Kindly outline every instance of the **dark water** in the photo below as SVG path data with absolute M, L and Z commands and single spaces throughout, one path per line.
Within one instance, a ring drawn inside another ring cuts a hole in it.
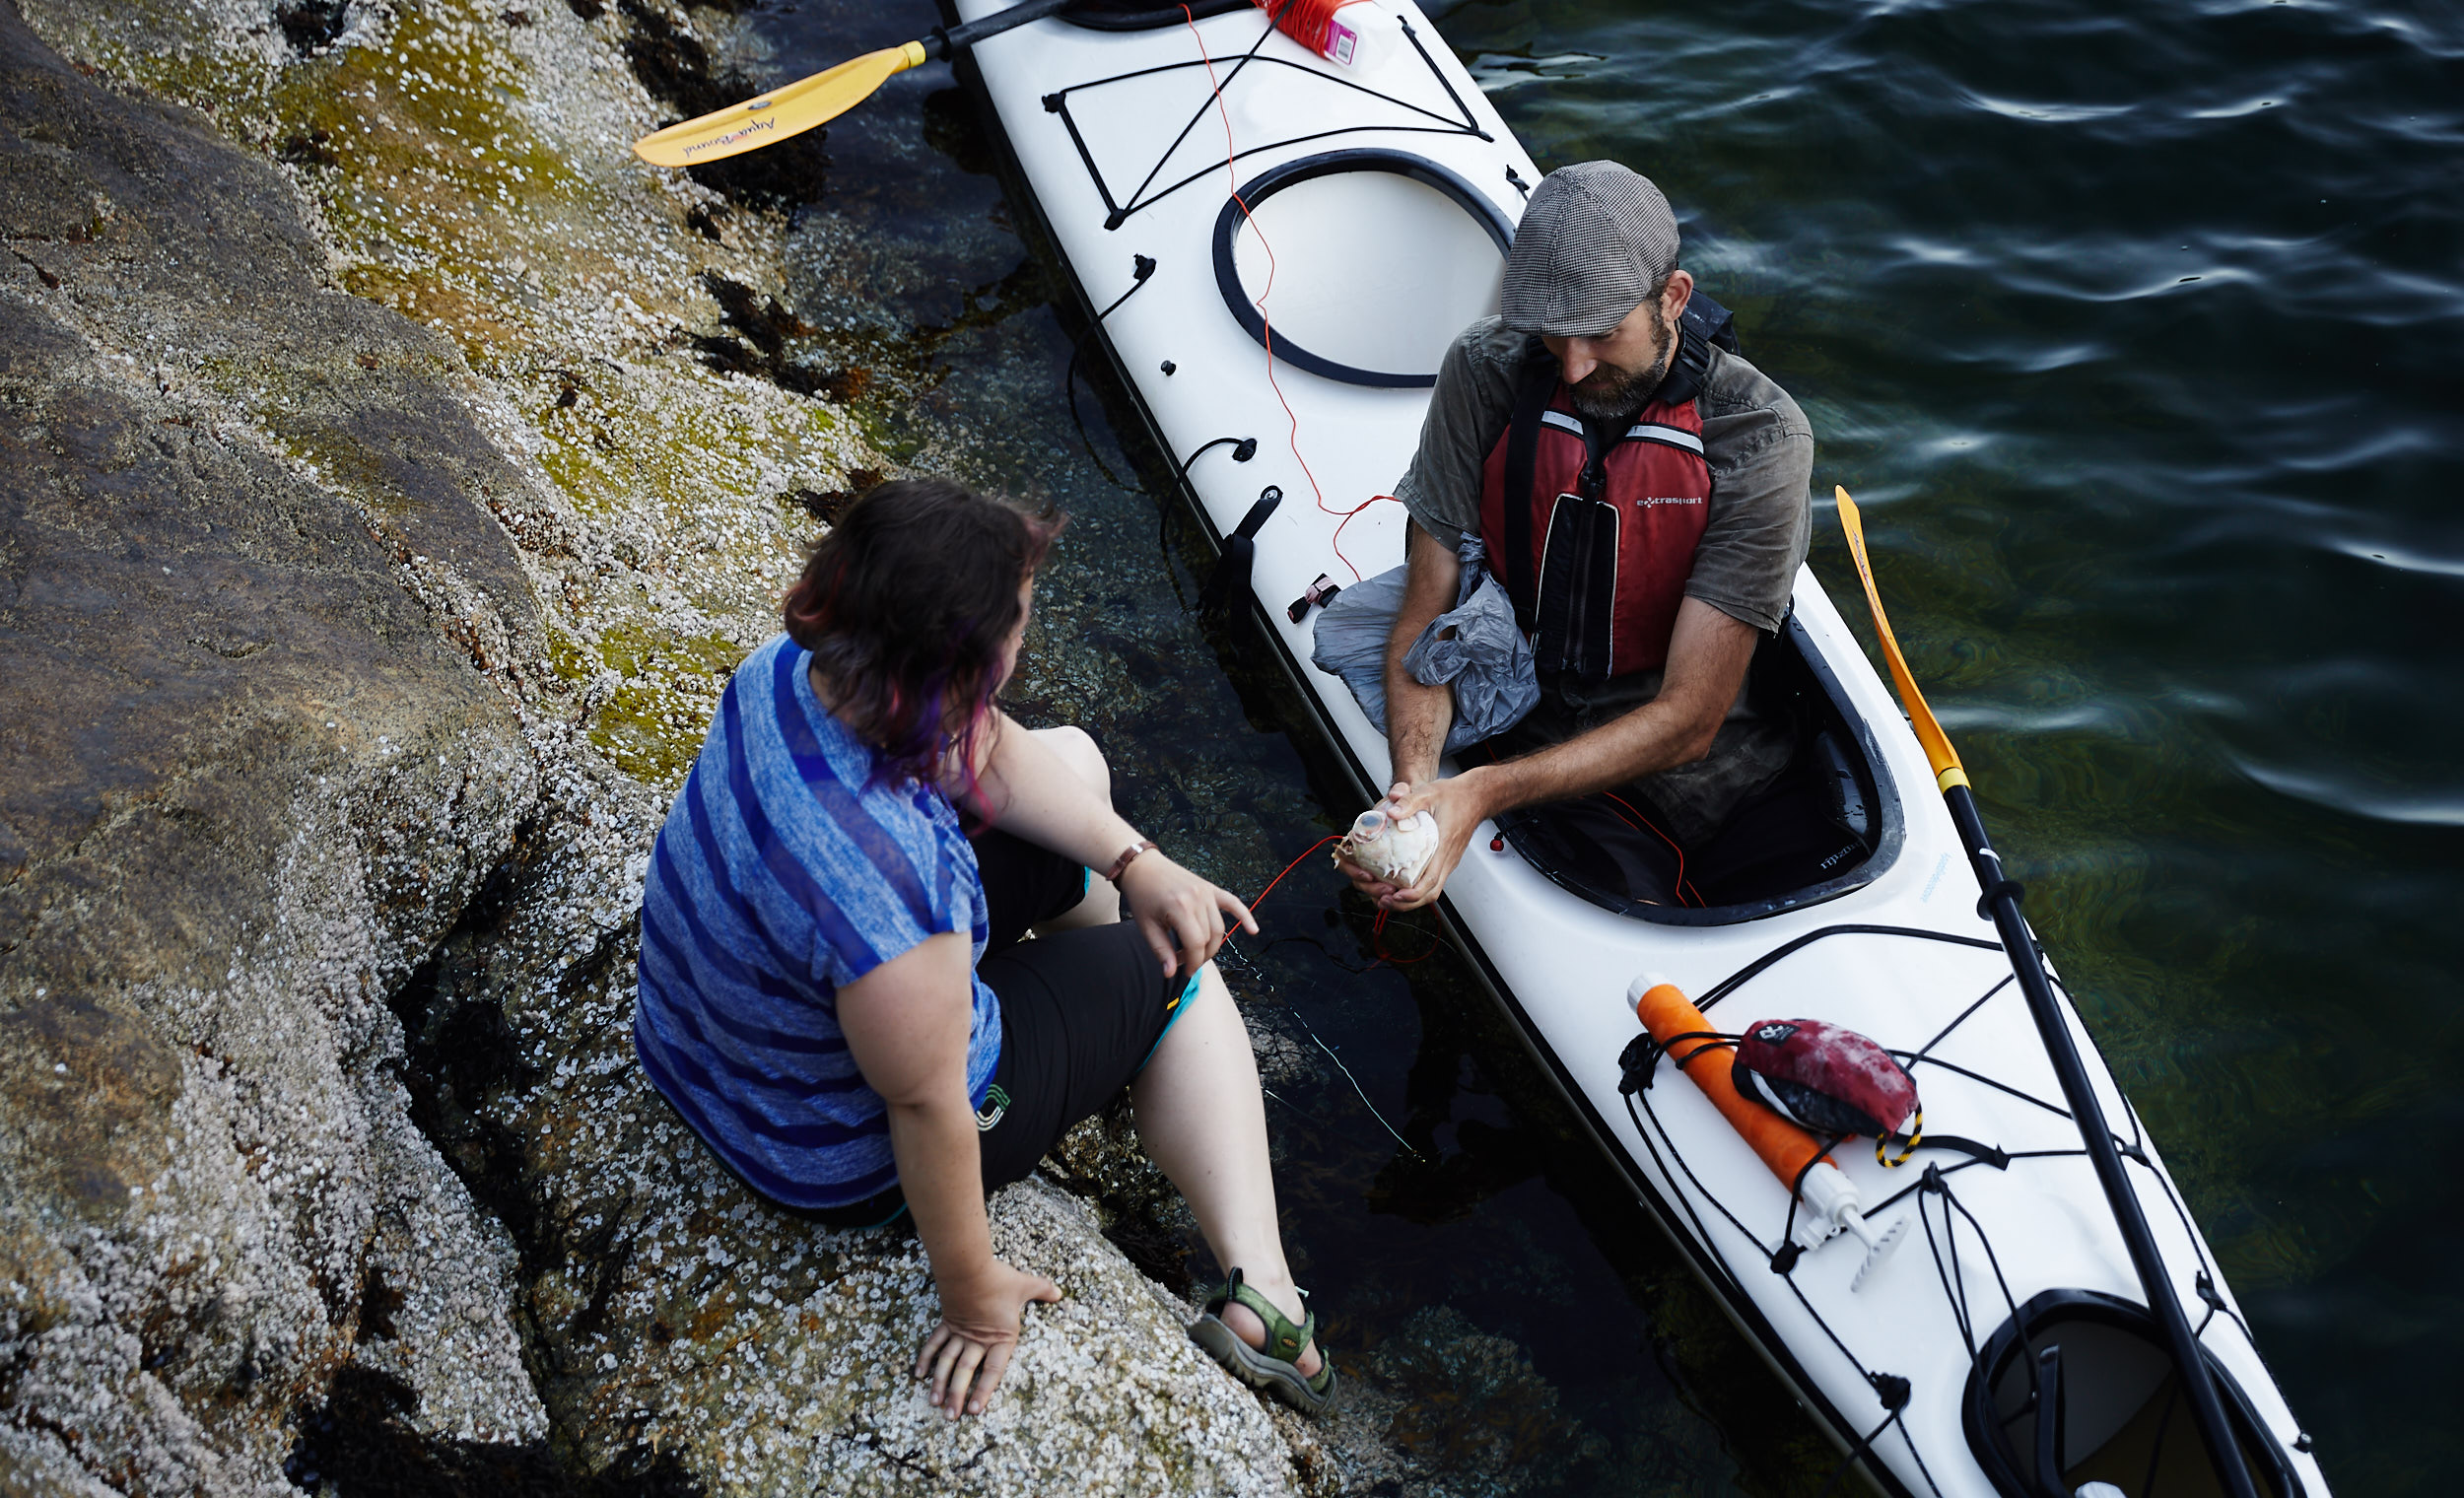
M 2103 1049 L 2160 1141 L 2341 1493 L 2444 1494 L 2464 1469 L 2463 1299 L 2450 1266 L 2464 1235 L 2464 998 L 2456 937 L 2464 878 L 2464 518 L 2452 497 L 2464 426 L 2464 10 L 2440 5 L 1746 2 L 1695 7 L 1471 0 L 1431 10 L 1542 166 L 1611 155 L 1657 177 L 1685 218 L 1688 266 L 1740 314 L 1749 352 L 1804 402 L 1820 438 L 1816 494 L 1846 483 L 1865 505 L 1895 620 Z M 1290 1237 L 1343 1355 L 1421 1391 L 1394 1431 L 1463 1491 L 1812 1492 L 1829 1467 L 1809 1428 L 1529 1075 L 1451 957 L 1376 968 L 1367 922 L 1313 860 L 1277 890 L 1238 987 L 1293 1054 L 1273 1087 Z M 848 391 L 902 460 L 1056 497 L 1077 519 L 1043 588 L 1021 710 L 1094 727 L 1115 759 L 1124 810 L 1184 859 L 1248 892 L 1354 811 L 1245 630 L 1201 628 L 1178 603 L 1201 559 L 1107 375 L 1081 380 L 1074 419 L 1061 382 L 1080 316 L 1057 298 L 946 69 L 924 69 L 830 130 L 796 238 L 795 310 L 822 329 L 795 353 Z M 928 4 L 802 3 L 758 18 L 780 50 L 760 75 L 787 78 L 929 27 Z M 1854 589 L 1825 499 L 1814 564 L 1844 602 Z M 1424 933 L 1390 929 L 1391 951 L 1419 952 Z

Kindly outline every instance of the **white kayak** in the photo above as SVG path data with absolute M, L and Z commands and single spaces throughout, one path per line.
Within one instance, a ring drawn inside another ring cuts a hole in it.
M 1895 1494 L 2065 1498 L 2100 1481 L 2133 1498 L 2219 1493 L 2124 1245 L 1981 899 L 1979 882 L 1904 716 L 1809 568 L 1775 652 L 1823 728 L 1857 852 L 1779 896 L 1722 910 L 1618 902 L 1480 832 L 1448 886 L 1443 915 L 1566 1098 L 1744 1329 L 1875 1484 Z M 1159 17 L 1040 21 L 978 44 L 973 67 L 1038 212 L 1152 430 L 1219 542 L 1249 535 L 1247 581 L 1266 630 L 1366 797 L 1389 782 L 1387 746 L 1341 681 L 1309 665 L 1319 611 L 1286 612 L 1323 574 L 1344 586 L 1401 563 L 1407 516 L 1386 495 L 1409 462 L 1440 355 L 1462 326 L 1494 308 L 1507 245 L 1539 169 L 1410 0 L 1364 0 L 1339 12 L 1359 39 L 1345 67 L 1275 32 L 1255 7 L 1216 0 Z M 1645 973 L 1676 985 L 1727 1032 L 1766 1019 L 1819 1019 L 1852 1028 L 1898 1054 L 1922 1090 L 1924 1140 L 1904 1167 L 1887 1167 L 1855 1141 L 1834 1151 L 1877 1238 L 1901 1225 L 1896 1251 L 1876 1258 L 1858 1236 L 1807 1231 L 1808 1210 L 1665 1056 L 1623 1091 L 1620 1059 L 1642 1032 L 1628 990 Z M 2156 1152 L 2064 995 L 2060 1004 L 2263 1494 L 2324 1496 L 2321 1472 Z M 2059 1397 L 2037 1398 L 2049 1350 L 2059 1348 Z M 999 13 L 1000 0 L 955 0 L 962 21 Z

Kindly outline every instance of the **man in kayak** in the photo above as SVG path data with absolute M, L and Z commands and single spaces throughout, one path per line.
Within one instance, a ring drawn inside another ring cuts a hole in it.
M 1394 805 L 1434 814 L 1443 840 L 1433 860 L 1409 889 L 1347 866 L 1355 883 L 1392 909 L 1411 909 L 1437 898 L 1478 824 L 1507 811 L 1608 791 L 1692 858 L 1691 887 L 1715 889 L 1755 839 L 1718 837 L 1786 769 L 1795 740 L 1786 723 L 1755 710 L 1744 688 L 1758 642 L 1780 628 L 1810 537 L 1813 433 L 1795 401 L 1745 360 L 1696 299 L 1669 202 L 1650 180 L 1613 162 L 1589 162 L 1551 171 L 1533 192 L 1505 272 L 1500 314 L 1472 323 L 1445 354 L 1415 456 L 1395 493 L 1410 511 L 1406 582 L 1385 660 Z M 1442 781 L 1437 770 L 1455 709 L 1449 687 L 1423 685 L 1402 664 L 1406 649 L 1439 615 L 1457 606 L 1465 535 L 1478 536 L 1534 651 L 1541 697 L 1521 722 L 1464 755 L 1484 761 Z

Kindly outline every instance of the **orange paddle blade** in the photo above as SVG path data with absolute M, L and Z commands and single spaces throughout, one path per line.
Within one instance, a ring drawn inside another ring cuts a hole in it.
M 1858 508 L 1843 486 L 1835 486 L 1835 496 L 1844 531 L 1859 574 L 1892 679 L 1942 790 L 1969 783 L 1957 755 L 1917 687 L 1887 620 L 1870 565 Z
M 664 128 L 636 142 L 634 149 L 644 160 L 664 168 L 706 164 L 755 150 L 827 122 L 870 97 L 890 76 L 924 63 L 928 54 L 921 41 L 868 53 L 750 101 Z

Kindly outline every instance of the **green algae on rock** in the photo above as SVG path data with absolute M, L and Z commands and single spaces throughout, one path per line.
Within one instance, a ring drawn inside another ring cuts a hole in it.
M 265 152 L 309 207 L 333 283 L 445 335 L 463 358 L 423 356 L 475 406 L 496 446 L 519 471 L 470 483 L 514 542 L 552 620 L 586 641 L 610 623 L 671 639 L 728 638 L 742 652 L 774 630 L 775 600 L 814 534 L 810 518 L 782 502 L 791 491 L 840 488 L 850 467 L 879 466 L 859 434 L 826 403 L 765 379 L 725 374 L 689 356 L 696 340 L 719 333 L 734 296 L 777 285 L 784 240 L 777 216 L 738 210 L 717 192 L 636 162 L 624 144 L 659 119 L 626 63 L 626 18 L 544 5 L 514 24 L 500 4 L 354 5 L 330 39 L 301 52 L 259 3 L 91 5 L 79 0 L 30 0 L 34 26 L 79 62 L 205 112 L 223 132 Z M 317 396 L 297 374 L 223 356 L 212 340 L 219 300 L 204 297 L 193 336 L 173 339 L 176 378 L 238 407 L 284 454 L 381 508 L 439 452 L 384 463 L 298 414 Z M 597 738 L 636 772 L 665 784 L 689 758 L 700 730 L 675 727 L 671 686 L 624 675 L 583 691 L 580 707 L 608 716 Z M 368 346 L 339 374 L 390 374 L 411 355 Z M 435 553 L 413 543 L 405 559 L 425 569 Z
M 801 373 L 773 316 L 785 238 L 760 186 L 654 174 L 622 149 L 659 116 L 634 76 L 658 41 L 712 76 L 696 21 L 644 6 L 323 5 L 27 0 L 34 36 L 0 1 L 0 473 L 11 630 L 29 618 L 25 537 L 86 567 L 93 620 L 148 619 L 95 655 L 12 656 L 56 670 L 65 701 L 103 659 L 139 686 L 100 738 L 73 713 L 0 748 L 49 769 L 66 812 L 43 822 L 21 790 L 0 826 L 0 1022 L 28 1044 L 0 1083 L 0 1110 L 50 1154 L 0 1153 L 0 1463 L 59 1491 L 258 1492 L 386 1468 L 406 1482 L 559 1472 L 581 1491 L 1023 1491 L 1276 1493 L 1328 1487 L 1330 1464 L 1180 1337 L 1188 1313 L 1106 1244 L 1086 1208 L 1046 1184 L 1013 1188 L 994 1206 L 999 1250 L 1061 1278 L 1071 1299 L 1040 1313 L 992 1418 L 944 1427 L 901 1375 L 934 1303 L 913 1241 L 818 1232 L 764 1208 L 710 1161 L 641 1079 L 628 1045 L 634 913 L 649 845 L 731 665 L 765 635 L 819 518 L 888 467 L 867 436 L 882 420 L 830 402 L 935 383 L 877 331 L 835 370 Z M 1042 292 L 1032 266 L 971 293 L 953 330 Z M 118 557 L 46 522 L 71 509 L 120 524 Z M 116 162 L 56 128 L 69 115 L 104 121 Z M 76 504 L 21 506 L 36 479 Z

